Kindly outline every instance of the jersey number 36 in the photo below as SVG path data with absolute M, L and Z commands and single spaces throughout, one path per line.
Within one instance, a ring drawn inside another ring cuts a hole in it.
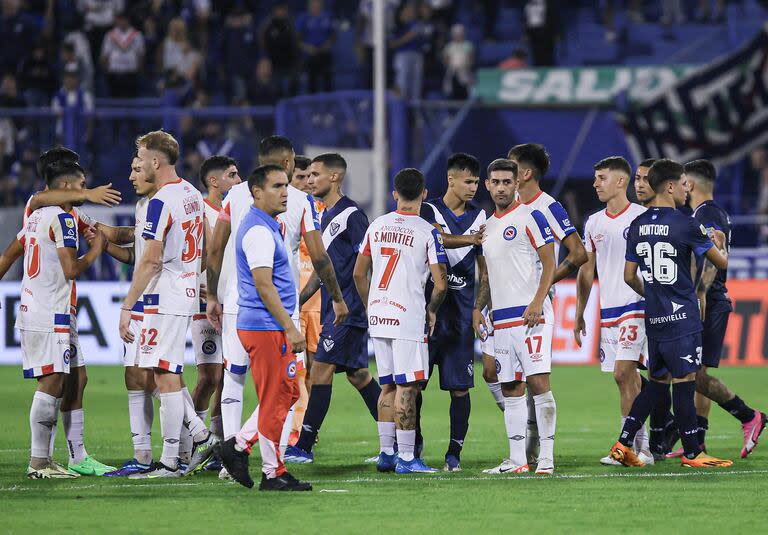
M 644 266 L 640 269 L 645 282 L 652 283 L 654 280 L 660 284 L 670 285 L 676 283 L 678 276 L 678 268 L 673 258 L 677 256 L 677 252 L 674 246 L 667 242 L 658 242 L 652 245 L 647 242 L 642 242 L 637 244 L 636 249 L 637 254 L 643 259 Z

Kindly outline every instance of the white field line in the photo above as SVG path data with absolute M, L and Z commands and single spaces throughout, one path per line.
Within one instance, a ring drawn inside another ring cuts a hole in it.
M 439 481 L 443 482 L 460 481 L 476 481 L 491 482 L 520 480 L 533 481 L 547 481 L 555 479 L 603 479 L 626 478 L 670 478 L 707 477 L 722 477 L 763 474 L 768 474 L 768 470 L 741 470 L 704 469 L 690 472 L 648 472 L 634 471 L 599 474 L 556 474 L 552 476 L 523 475 L 511 476 L 460 476 L 456 477 L 443 475 L 382 478 L 360 477 L 361 478 L 308 480 L 316 485 L 335 484 L 351 484 L 382 483 L 380 484 Z M 107 490 L 112 489 L 145 489 L 161 487 L 201 487 L 225 485 L 236 485 L 232 482 L 215 481 L 141 482 L 131 483 L 48 486 L 43 487 L 45 492 L 67 491 L 65 492 L 96 488 Z M 37 491 L 43 490 L 36 485 L 28 486 L 13 485 L 8 487 L 0 487 L 0 492 L 7 493 Z

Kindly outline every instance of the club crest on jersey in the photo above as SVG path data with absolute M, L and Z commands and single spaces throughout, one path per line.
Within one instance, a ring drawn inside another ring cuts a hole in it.
M 202 350 L 205 355 L 212 355 L 217 352 L 217 347 L 216 343 L 212 340 L 207 340 L 203 342 L 202 346 Z
M 292 378 L 296 376 L 297 370 L 297 366 L 295 361 L 291 361 L 288 365 L 287 370 L 287 374 L 289 378 Z
M 326 352 L 330 352 L 333 348 L 335 344 L 334 340 L 328 338 L 323 340 L 323 347 Z
M 503 232 L 503 238 L 508 241 L 512 241 L 516 236 L 517 235 L 517 231 L 515 227 L 510 225 L 511 226 L 506 227 Z
M 338 232 L 340 228 L 340 224 L 335 222 L 332 222 L 330 226 L 330 232 L 331 236 L 335 236 L 337 232 Z
M 623 236 L 625 240 L 627 239 L 629 231 L 629 227 L 625 227 L 625 229 L 623 231 Z
M 74 228 L 75 226 L 74 220 L 70 218 L 66 218 L 65 221 L 66 226 L 70 228 Z

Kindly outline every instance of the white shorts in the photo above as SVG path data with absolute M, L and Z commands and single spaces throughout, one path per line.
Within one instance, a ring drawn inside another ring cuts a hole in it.
M 72 307 L 70 315 L 70 366 L 72 368 L 85 366 L 85 361 L 83 352 L 79 343 L 79 337 L 76 312 Z
M 222 339 L 204 315 L 194 315 L 191 325 L 191 331 L 193 349 L 195 354 L 195 361 L 197 365 L 204 364 L 222 364 Z
M 496 369 L 499 382 L 504 383 L 518 381 L 524 381 L 526 376 L 551 372 L 553 325 L 540 324 L 531 329 L 523 325 L 494 330 L 494 345 L 496 361 Z
M 371 337 L 376 361 L 380 385 L 393 384 L 404 384 L 419 381 L 426 381 L 429 377 L 429 354 L 427 342 L 418 341 Z
M 602 372 L 614 372 L 615 362 L 620 360 L 638 362 L 641 367 L 645 367 L 648 357 L 648 350 L 644 318 L 632 318 L 621 322 L 618 326 L 601 327 L 600 334 L 600 364 Z
M 241 375 L 247 372 L 249 364 L 249 356 L 243 347 L 238 335 L 236 326 L 237 322 L 237 314 L 227 313 L 222 314 L 222 331 L 223 361 L 225 369 L 234 374 Z
M 23 374 L 24 378 L 35 378 L 55 373 L 69 373 L 71 364 L 70 334 L 66 332 L 43 332 L 20 330 L 22 356 Z
M 129 331 L 133 333 L 134 337 L 133 342 L 129 343 L 123 342 L 124 353 L 123 356 L 123 363 L 125 367 L 138 366 L 140 359 L 140 338 L 143 320 L 143 315 L 132 311 L 131 320 L 129 326 Z
M 191 320 L 191 316 L 183 316 L 160 314 L 149 314 L 145 313 L 139 336 L 140 351 L 139 366 L 143 368 L 157 368 L 164 369 L 177 374 L 181 374 L 183 370 L 187 331 Z

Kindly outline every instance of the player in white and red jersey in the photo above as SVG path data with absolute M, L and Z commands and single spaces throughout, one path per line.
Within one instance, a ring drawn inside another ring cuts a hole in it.
M 224 351 L 224 383 L 222 391 L 222 417 L 225 440 L 237 434 L 241 427 L 243 390 L 246 372 L 248 368 L 248 356 L 237 336 L 236 321 L 238 308 L 237 301 L 238 297 L 234 240 L 229 236 L 236 236 L 240 223 L 254 201 L 246 182 L 233 187 L 225 199 L 212 237 L 207 266 L 208 318 L 214 326 L 222 332 Z M 303 236 L 315 269 L 332 296 L 336 317 L 343 321 L 348 312 L 336 279 L 332 264 L 323 245 L 318 218 L 312 197 L 289 184 L 287 210 L 278 216 L 295 281 L 299 281 L 298 256 L 299 245 Z M 275 164 L 284 168 L 291 180 L 295 164 L 295 154 L 291 141 L 282 136 L 270 136 L 261 140 L 259 147 L 259 165 Z M 288 422 L 281 445 L 286 445 L 293 416 L 291 412 L 286 420 Z M 258 416 L 258 407 L 245 424 L 255 426 Z M 298 309 L 293 316 L 295 323 L 299 325 Z M 255 429 L 249 429 L 249 436 L 257 436 Z
M 209 405 L 212 401 L 210 429 L 217 437 L 222 438 L 223 432 L 220 407 L 223 357 L 221 335 L 210 323 L 205 315 L 206 309 L 205 292 L 201 291 L 200 307 L 194 316 L 191 324 L 193 349 L 198 372 L 196 385 L 192 397 L 196 412 L 203 421 L 207 420 Z M 215 225 L 221 208 L 223 199 L 233 186 L 242 182 L 235 159 L 225 156 L 212 156 L 204 161 L 200 169 L 200 181 L 209 193 L 204 200 L 205 242 L 210 243 Z M 203 271 L 200 276 L 200 286 L 203 291 L 206 286 L 206 275 Z M 220 470 L 220 463 L 211 463 L 210 469 Z
M 473 312 L 473 325 L 479 335 L 488 330 L 482 311 L 491 302 L 492 306 L 495 364 L 504 399 L 504 416 L 511 455 L 498 466 L 484 472 L 493 474 L 529 472 L 529 467 L 525 447 L 527 409 L 525 395 L 526 383 L 534 401 L 541 447 L 536 473 L 551 475 L 554 471 L 554 441 L 556 422 L 556 404 L 550 388 L 551 352 L 554 317 L 551 298 L 548 294 L 555 269 L 553 235 L 545 217 L 538 211 L 516 200 L 518 167 L 512 160 L 497 159 L 488 166 L 486 186 L 495 205 L 495 213 L 487 220 L 483 250 L 487 265 L 488 277 L 482 281 Z
M 151 446 L 151 431 L 154 415 L 153 393 L 155 389 L 153 370 L 139 367 L 140 346 L 138 337 L 129 343 L 124 341 L 123 356 L 125 375 L 125 383 L 128 395 L 129 424 L 134 452 L 133 458 L 127 461 L 118 469 L 104 474 L 108 477 L 127 476 L 137 473 L 148 472 L 151 468 L 152 455 Z M 134 241 L 132 246 L 126 247 L 108 243 L 105 252 L 117 260 L 129 265 L 135 265 L 136 258 L 141 258 L 144 248 L 144 240 L 142 236 L 146 222 L 148 202 L 157 191 L 156 182 L 147 180 L 146 174 L 142 172 L 137 155 L 134 152 L 129 179 L 139 197 L 135 209 Z M 143 304 L 140 299 L 134 306 L 131 314 L 130 331 L 140 333 L 143 320 Z
M 65 377 L 70 371 L 72 351 L 70 347 L 70 314 L 73 280 L 96 260 L 104 249 L 105 239 L 104 234 L 96 230 L 93 246 L 83 258 L 76 258 L 79 239 L 77 222 L 71 213 L 72 205 L 43 207 L 25 216 L 24 227 L 17 237 L 24 248 L 24 277 L 22 282 L 21 301 L 16 327 L 21 332 L 24 378 L 37 378 L 38 385 L 30 411 L 30 422 L 32 439 L 31 460 L 27 472 L 28 477 L 34 479 L 76 477 L 76 473 L 65 470 L 51 459 L 51 444 L 63 393 Z M 69 161 L 62 161 L 47 167 L 46 178 L 47 186 L 53 189 L 81 189 L 84 182 L 84 174 L 79 164 Z
M 406 168 L 396 174 L 394 180 L 397 210 L 374 219 L 366 232 L 353 274 L 356 286 L 367 312 L 369 331 L 373 344 L 381 388 L 378 416 L 378 424 L 381 449 L 377 468 L 380 472 L 393 471 L 399 474 L 438 472 L 414 455 L 416 436 L 416 399 L 421 387 L 419 382 L 429 379 L 429 357 L 427 341 L 436 324 L 436 314 L 447 293 L 447 260 L 440 232 L 420 216 L 421 205 L 426 195 L 424 176 L 418 169 Z M 434 284 L 430 300 L 426 304 L 425 289 L 430 273 Z M 399 452 L 393 451 L 396 438 Z
M 583 243 L 566 210 L 559 202 L 540 188 L 540 181 L 550 167 L 550 157 L 542 145 L 529 143 L 512 147 L 509 151 L 507 157 L 518 165 L 518 200 L 541 213 L 547 221 L 557 245 L 563 245 L 569 253 L 556 268 L 553 279 L 553 285 L 571 274 L 587 261 L 587 256 Z M 536 462 L 539 446 L 537 431 L 535 407 L 529 391 L 528 400 L 528 431 L 526 448 L 529 462 Z M 557 246 L 554 257 L 558 258 Z
M 300 306 L 300 320 L 301 330 L 307 343 L 307 348 L 305 352 L 305 368 L 296 373 L 299 379 L 300 393 L 299 399 L 295 405 L 289 441 L 289 445 L 297 444 L 309 397 L 310 378 L 309 374 L 318 346 L 322 325 L 320 320 L 321 316 L 321 292 L 318 292 Z M 292 186 L 306 193 L 312 194 L 313 187 L 309 184 L 311 158 L 298 155 L 294 158 L 295 166 L 291 182 Z M 299 250 L 299 288 L 304 289 L 314 270 L 310 256 L 305 242 L 302 237 Z M 315 209 L 320 217 L 326 206 L 318 199 L 313 197 L 315 201 Z
M 624 282 L 623 272 L 626 250 L 626 236 L 630 223 L 647 209 L 628 201 L 627 192 L 631 174 L 629 163 L 623 157 L 613 156 L 602 160 L 594 165 L 595 177 L 593 185 L 599 200 L 606 205 L 604 209 L 591 215 L 585 224 L 584 241 L 589 260 L 579 269 L 577 284 L 577 306 L 574 333 L 577 344 L 581 346 L 581 336 L 587 332 L 584 313 L 594 281 L 595 267 L 599 278 L 600 318 L 600 362 L 602 371 L 612 373 L 619 390 L 622 427 L 635 398 L 640 391 L 642 382 L 638 369 L 644 369 L 647 357 L 647 341 L 645 333 L 645 301 Z M 653 464 L 653 457 L 648 450 L 648 438 L 644 426 L 635 438 L 636 451 L 646 464 Z M 622 465 L 607 455 L 600 463 L 608 465 Z
M 153 369 L 161 405 L 160 419 L 164 443 L 162 457 L 147 474 L 134 474 L 128 477 L 177 477 L 182 474 L 179 469 L 179 440 L 184 424 L 195 439 L 188 470 L 192 472 L 213 455 L 218 440 L 195 413 L 191 398 L 185 399 L 182 379 L 186 334 L 192 317 L 199 308 L 199 279 L 204 241 L 203 202 L 201 194 L 189 183 L 177 176 L 174 168 L 179 152 L 178 144 L 172 135 L 156 130 L 137 139 L 139 169 L 150 179 L 156 181 L 159 190 L 148 203 L 147 218 L 142 236 L 145 240 L 144 251 L 136 266 L 131 286 L 121 308 L 120 323 L 120 336 L 127 344 L 139 337 L 140 352 L 139 363 L 141 367 Z M 143 295 L 144 317 L 140 334 L 130 331 L 132 308 Z

